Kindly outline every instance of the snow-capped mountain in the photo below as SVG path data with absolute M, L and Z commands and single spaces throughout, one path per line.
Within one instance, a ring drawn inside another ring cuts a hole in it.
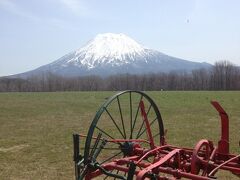
M 210 67 L 212 65 L 205 63 L 199 63 L 188 61 L 181 59 L 169 56 L 158 51 L 147 48 L 141 45 L 126 35 L 122 34 L 105 33 L 97 35 L 94 39 L 90 41 L 83 47 L 66 55 L 55 61 L 50 64 L 43 66 L 35 70 L 21 74 L 27 76 L 45 72 L 49 72 L 64 76 L 68 76 L 95 75 L 105 76 L 114 74 L 125 73 L 137 74 L 144 73 L 153 73 L 162 72 L 177 71 L 181 70 L 190 71 L 194 69 Z
M 71 53 L 67 57 L 62 58 L 58 61 L 57 61 L 52 64 L 61 64 L 61 66 L 70 66 L 72 65 L 80 67 L 85 67 L 86 69 L 90 69 L 97 68 L 102 65 L 120 66 L 126 64 L 132 63 L 138 59 L 139 57 L 143 57 L 148 56 L 148 49 L 146 49 L 132 39 L 123 34 L 105 33 L 107 34 L 99 34 L 85 46 Z

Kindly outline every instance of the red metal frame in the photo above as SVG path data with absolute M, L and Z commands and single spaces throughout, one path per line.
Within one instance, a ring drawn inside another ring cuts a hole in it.
M 130 156 L 117 159 L 115 159 L 111 162 L 104 163 L 101 167 L 107 171 L 116 170 L 129 173 L 130 169 L 129 164 L 133 163 L 136 167 L 133 173 L 136 177 L 137 180 L 154 177 L 156 179 L 162 180 L 184 178 L 199 180 L 206 180 L 213 176 L 220 169 L 229 171 L 236 175 L 240 176 L 240 155 L 237 156 L 229 153 L 229 120 L 227 114 L 217 101 L 210 102 L 219 113 L 221 120 L 221 137 L 216 148 L 211 141 L 204 139 L 200 140 L 193 149 L 188 148 L 176 147 L 171 145 L 163 144 L 159 146 L 155 146 L 149 123 L 143 101 L 141 101 L 140 104 L 141 114 L 147 130 L 148 142 L 151 149 L 146 149 L 141 147 L 140 143 L 147 141 L 139 139 L 130 139 L 106 140 L 109 142 L 131 142 L 135 144 L 133 147 L 133 151 Z M 99 168 L 95 170 L 89 170 L 84 179 L 91 179 L 104 174 Z M 173 177 L 165 176 L 167 174 Z M 147 159 L 151 159 L 150 163 Z
M 220 105 L 218 102 L 214 101 L 211 102 L 211 103 L 217 111 L 218 111 L 221 118 L 221 138 L 219 142 L 218 143 L 218 152 L 221 154 L 227 154 L 225 155 L 229 154 L 229 121 L 228 116 L 226 112 L 224 110 Z
M 154 149 L 155 147 L 153 137 L 152 135 L 150 126 L 149 121 L 147 117 L 146 110 L 145 112 L 145 107 L 143 101 L 141 100 L 139 104 L 141 110 L 141 114 L 143 118 L 143 120 L 145 124 L 147 131 L 146 130 L 147 134 L 150 144 L 151 149 Z

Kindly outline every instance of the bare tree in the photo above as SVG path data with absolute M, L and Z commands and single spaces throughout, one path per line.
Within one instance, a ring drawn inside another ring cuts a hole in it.
M 15 78 L 0 78 L 0 92 L 31 91 L 81 91 L 118 90 L 124 90 L 128 89 L 137 90 L 240 90 L 240 68 L 228 61 L 218 61 L 211 69 L 198 69 L 191 72 L 181 72 L 159 73 L 155 74 L 155 73 L 139 75 L 124 74 L 120 74 L 107 77 L 92 76 L 74 77 L 64 77 L 51 73 L 52 72 L 42 73 L 25 79 Z

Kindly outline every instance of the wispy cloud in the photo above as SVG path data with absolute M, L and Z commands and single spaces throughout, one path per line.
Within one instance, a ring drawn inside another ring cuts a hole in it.
M 6 8 L 10 10 L 11 10 L 15 8 L 15 4 L 12 2 L 8 0 L 0 0 L 0 7 Z
M 44 24 L 48 26 L 53 26 L 58 28 L 75 30 L 77 28 L 73 26 L 66 21 L 60 18 L 56 17 L 37 16 L 31 12 L 27 11 L 26 9 L 22 9 L 17 3 L 12 1 L 13 0 L 0 0 L 0 10 L 2 9 L 9 13 L 13 14 L 20 17 L 24 18 L 31 21 L 32 22 L 37 23 Z M 74 6 L 72 3 L 72 8 L 74 8 Z M 79 5 L 75 5 L 78 6 L 75 8 L 78 8 Z
M 10 0 L 0 0 L 0 8 L 4 9 L 6 11 L 21 17 L 27 18 L 27 19 L 35 21 L 39 21 L 40 19 L 40 18 L 32 14 L 27 12 L 22 9 L 14 2 Z
M 73 13 L 78 16 L 82 16 L 83 17 L 88 16 L 90 15 L 89 10 L 86 4 L 86 3 L 81 0 L 61 0 L 62 4 L 66 7 Z

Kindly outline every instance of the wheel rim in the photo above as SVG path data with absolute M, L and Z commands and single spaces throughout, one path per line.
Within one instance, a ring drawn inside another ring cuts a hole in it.
M 108 99 L 99 109 L 96 114 L 90 126 L 86 140 L 84 154 L 84 158 L 86 161 L 91 153 L 91 150 L 95 141 L 94 139 L 100 132 L 103 138 L 108 139 L 146 139 L 146 128 L 142 119 L 139 104 L 141 100 L 144 102 L 145 108 L 149 121 L 152 133 L 153 133 L 155 145 L 160 145 L 162 137 L 164 136 L 164 129 L 161 115 L 155 103 L 149 96 L 142 92 L 138 91 L 124 91 L 117 94 Z M 103 164 L 115 158 L 120 157 L 126 156 L 128 153 L 126 148 L 131 146 L 131 144 L 124 143 L 120 144 L 112 143 L 107 143 L 105 147 L 101 152 L 98 157 L 97 162 Z M 125 147 L 125 151 L 121 149 Z M 145 146 L 149 146 L 147 143 Z
M 210 158 L 210 156 L 214 148 L 212 142 L 205 139 L 201 139 L 196 145 L 193 151 L 193 153 L 191 161 L 191 173 L 194 174 L 199 174 L 200 170 L 202 170 L 202 175 L 206 175 L 208 166 L 207 165 Z M 203 165 L 204 164 L 206 165 Z

